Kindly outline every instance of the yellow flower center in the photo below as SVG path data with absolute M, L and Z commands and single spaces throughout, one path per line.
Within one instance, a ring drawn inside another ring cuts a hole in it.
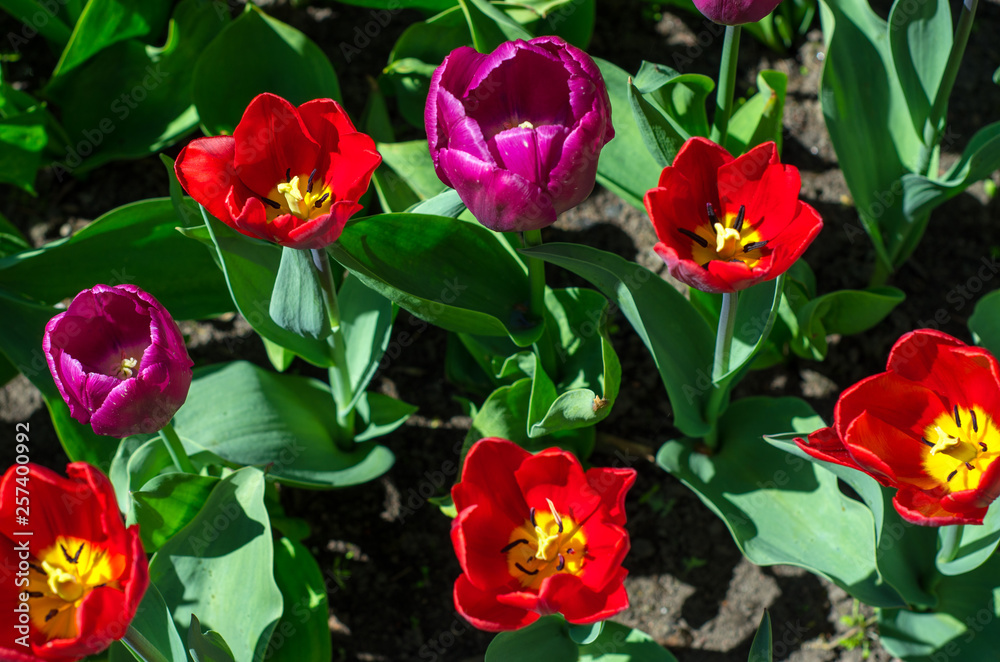
M 298 175 L 292 176 L 289 169 L 286 173 L 286 181 L 278 184 L 274 187 L 263 201 L 267 209 L 267 219 L 269 223 L 280 215 L 291 214 L 302 220 L 309 220 L 329 213 L 330 207 L 333 202 L 332 193 L 327 185 L 317 186 L 315 169 L 308 175 Z
M 692 240 L 692 259 L 706 269 L 712 260 L 718 260 L 730 262 L 737 261 L 742 262 L 752 269 L 763 256 L 761 251 L 769 241 L 763 239 L 754 227 L 744 225 L 745 206 L 741 206 L 737 214 L 728 213 L 723 221 L 719 220 L 712 205 L 708 202 L 707 209 L 708 223 L 699 225 L 694 232 L 680 227 L 679 232 Z
M 126 559 L 122 556 L 112 556 L 108 550 L 89 541 L 60 535 L 52 546 L 42 551 L 30 566 L 27 589 L 29 609 L 32 624 L 49 639 L 72 638 L 77 636 L 76 611 L 83 599 L 95 588 L 105 586 L 119 588 L 117 581 L 124 571 Z
M 115 367 L 115 376 L 122 380 L 131 378 L 138 366 L 138 360 L 131 357 L 125 357 L 123 354 L 119 363 Z
M 955 405 L 953 411 L 940 414 L 925 430 L 922 441 L 928 448 L 924 453 L 923 465 L 926 472 L 940 484 L 946 485 L 950 491 L 977 489 L 984 471 L 1000 454 L 1000 432 L 991 416 L 980 407 L 965 408 Z
M 538 589 L 545 578 L 560 572 L 579 574 L 585 562 L 586 550 L 586 537 L 576 522 L 569 516 L 558 512 L 551 500 L 546 499 L 551 512 L 538 512 L 531 508 L 530 520 L 512 531 L 508 544 L 500 551 L 507 556 L 508 569 L 511 575 L 519 579 L 524 588 Z

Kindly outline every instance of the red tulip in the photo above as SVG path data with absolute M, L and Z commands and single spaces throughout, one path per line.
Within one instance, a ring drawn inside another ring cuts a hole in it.
M 297 108 L 274 94 L 260 94 L 251 101 L 233 135 L 195 139 L 181 151 L 175 163 L 175 172 L 182 187 L 212 215 L 245 235 L 300 249 L 322 248 L 336 241 L 348 219 L 362 208 L 358 201 L 368 188 L 372 174 L 381 161 L 374 142 L 368 135 L 358 132 L 341 106 L 331 99 L 313 100 Z
M 1000 494 L 1000 418 L 1000 364 L 986 349 L 967 345 L 949 335 L 924 328 L 904 335 L 891 350 L 886 371 L 865 379 L 842 392 L 835 409 L 833 426 L 811 433 L 806 441 L 796 438 L 796 443 L 811 456 L 864 471 L 883 484 L 898 490 L 893 502 L 903 519 L 922 525 L 981 524 L 991 502 Z
M 9 573 L 0 585 L 0 624 L 5 634 L 0 643 L 0 659 L 15 661 L 71 661 L 100 652 L 125 634 L 148 585 L 148 565 L 136 525 L 125 528 L 111 484 L 104 475 L 87 463 L 68 464 L 66 479 L 48 469 L 30 463 L 9 468 L 0 481 L 0 554 Z
M 584 472 L 575 455 L 553 448 L 534 455 L 505 439 L 488 438 L 478 441 L 467 455 L 460 482 L 451 489 L 458 515 L 452 524 L 452 539 L 463 573 L 454 584 L 455 608 L 475 627 L 489 631 L 511 630 L 530 624 L 542 615 L 561 612 L 570 623 L 585 624 L 606 619 L 628 607 L 623 581 L 628 572 L 620 566 L 630 546 L 625 524 L 624 497 L 637 475 L 633 469 L 592 468 Z
M 679 151 L 672 165 L 663 169 L 657 187 L 646 192 L 645 205 L 659 240 L 654 249 L 665 262 L 671 275 L 694 288 L 707 292 L 722 293 L 739 291 L 782 274 L 798 259 L 822 229 L 822 219 L 813 208 L 799 200 L 800 178 L 796 167 L 779 163 L 776 145 L 772 142 L 762 144 L 735 159 L 722 147 L 704 138 L 696 137 L 688 140 Z

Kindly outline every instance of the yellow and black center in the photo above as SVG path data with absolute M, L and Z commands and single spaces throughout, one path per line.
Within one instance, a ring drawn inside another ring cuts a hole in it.
M 923 465 L 927 474 L 952 491 L 976 489 L 986 469 L 1000 454 L 1000 432 L 991 416 L 979 406 L 965 408 L 955 405 L 952 411 L 942 413 L 925 429 L 922 441 L 928 448 L 924 453 Z
M 499 551 L 507 556 L 508 569 L 511 575 L 519 579 L 524 588 L 538 589 L 545 578 L 561 572 L 579 574 L 584 566 L 586 551 L 586 537 L 578 524 L 569 516 L 558 512 L 551 500 L 546 499 L 551 512 L 536 512 L 536 508 L 531 508 L 530 519 L 511 533 L 508 544 Z
M 701 224 L 693 231 L 683 228 L 678 229 L 680 233 L 692 240 L 692 259 L 706 269 L 711 261 L 718 260 L 729 262 L 742 262 L 752 269 L 762 257 L 761 251 L 767 244 L 769 240 L 763 240 L 755 228 L 744 224 L 745 206 L 741 205 L 737 214 L 727 213 L 724 219 L 720 221 L 711 203 L 706 203 L 708 223 Z
M 279 216 L 290 214 L 302 220 L 309 220 L 329 213 L 333 202 L 332 193 L 329 187 L 316 181 L 316 169 L 307 176 L 304 174 L 292 176 L 289 168 L 286 172 L 286 181 L 277 184 L 262 201 L 267 208 L 267 219 L 269 223 Z

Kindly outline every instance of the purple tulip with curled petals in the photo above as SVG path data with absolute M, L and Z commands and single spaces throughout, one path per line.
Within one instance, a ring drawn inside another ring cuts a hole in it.
M 557 215 L 581 203 L 594 188 L 599 153 L 614 136 L 608 92 L 598 67 L 586 53 L 555 36 L 545 36 L 526 41 L 503 42 L 492 54 L 481 54 L 468 47 L 460 47 L 447 56 L 432 77 L 424 115 L 429 147 L 438 178 L 456 190 L 463 202 L 483 225 L 496 231 L 534 231 L 555 222 Z
M 115 286 L 97 285 L 76 295 L 66 311 L 52 318 L 46 326 L 43 338 L 43 351 L 55 382 L 76 421 L 91 425 L 95 433 L 121 438 L 134 434 L 156 432 L 167 424 L 185 400 L 192 380 L 192 361 L 188 355 L 180 329 L 165 308 L 152 296 L 134 285 L 125 284 Z
M 734 26 L 759 21 L 764 18 L 775 9 L 781 0 L 694 0 L 694 4 L 700 12 L 715 23 Z

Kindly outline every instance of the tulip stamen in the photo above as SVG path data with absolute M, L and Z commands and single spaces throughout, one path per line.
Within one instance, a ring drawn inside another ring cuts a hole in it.
M 955 421 L 957 427 L 961 429 L 961 420 L 957 403 L 953 408 Z
M 291 181 L 291 173 L 290 168 L 286 168 L 286 175 L 285 173 L 286 179 L 286 183 Z
M 745 215 L 745 205 L 741 205 L 738 214 L 734 223 L 733 228 L 738 231 L 742 231 L 743 224 Z
M 958 472 L 956 469 L 949 474 L 947 478 L 947 482 L 949 482 L 955 477 Z
M 31 563 L 29 563 L 29 567 L 44 576 L 47 576 L 47 572 L 41 567 L 35 564 Z
M 81 544 L 75 555 L 70 556 L 64 545 L 60 544 L 60 548 L 67 562 L 74 565 L 78 563 L 81 554 L 85 546 L 85 543 L 81 543 Z
M 43 597 L 44 593 L 37 591 L 28 591 L 27 593 L 30 599 L 31 598 L 36 598 Z
M 330 193 L 328 192 L 322 195 L 314 204 L 314 208 L 321 208 L 326 200 L 330 197 Z
M 266 197 L 260 197 L 261 202 L 273 209 L 281 210 L 281 206 L 278 202 L 273 201 Z
M 49 621 L 57 615 L 58 615 L 59 611 L 58 609 L 51 609 L 46 615 L 44 620 L 47 622 Z
M 558 571 L 562 571 L 565 567 L 566 563 L 565 558 L 562 554 L 558 554 L 558 561 L 556 569 Z
M 691 231 L 684 228 L 679 228 L 678 231 L 682 234 L 693 240 L 703 248 L 708 248 L 708 241 L 704 238 Z
M 989 450 L 987 446 L 984 442 L 979 442 L 979 446 L 980 446 L 983 452 L 988 452 Z
M 546 498 L 548 504 L 552 513 L 553 517 L 557 524 L 558 530 L 560 534 L 564 531 L 563 523 L 562 519 L 558 513 L 553 503 L 550 499 Z
M 314 180 L 317 170 L 313 169 L 310 174 L 307 183 L 307 193 L 312 193 L 313 190 Z
M 711 203 L 706 203 L 706 212 L 709 220 L 709 224 L 711 228 L 715 231 L 715 225 L 720 224 L 717 216 Z
M 978 427 L 977 418 L 974 410 L 970 408 L 969 412 L 972 425 L 974 432 L 978 433 Z
M 935 448 L 935 444 L 929 441 L 925 438 L 921 436 L 921 441 L 928 446 L 932 448 Z
M 538 526 L 536 520 L 536 511 L 535 507 L 531 507 L 529 511 L 529 515 L 530 521 L 533 527 L 537 528 Z
M 528 575 L 536 575 L 540 572 L 538 569 L 532 570 L 528 570 L 519 563 L 515 563 L 515 567 L 522 572 Z
M 758 249 L 763 248 L 767 244 L 769 240 L 762 240 L 764 241 L 750 242 L 743 246 L 743 252 L 748 253 Z
M 512 542 L 505 546 L 501 549 L 501 553 L 505 554 L 516 547 L 521 544 L 527 544 L 530 542 L 526 539 L 522 538 Z

